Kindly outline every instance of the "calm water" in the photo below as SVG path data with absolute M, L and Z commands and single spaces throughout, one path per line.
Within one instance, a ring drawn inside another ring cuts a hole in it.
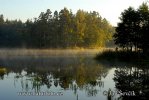
M 10 50 L 7 54 L 6 51 L 0 51 L 0 100 L 119 100 L 123 99 L 130 100 L 137 98 L 144 100 L 147 100 L 149 97 L 149 71 L 146 64 L 144 65 L 138 66 L 133 65 L 124 63 L 116 62 L 100 61 L 102 62 L 95 61 L 93 58 L 97 52 L 93 50 L 87 51 L 82 50 L 82 51 L 68 51 L 50 51 L 50 53 L 47 52 L 42 55 L 39 51 L 31 52 L 26 51 L 25 55 L 20 53 L 23 51 L 13 55 Z M 108 92 L 112 94 L 112 96 L 108 96 Z M 145 68 L 140 67 L 142 66 Z

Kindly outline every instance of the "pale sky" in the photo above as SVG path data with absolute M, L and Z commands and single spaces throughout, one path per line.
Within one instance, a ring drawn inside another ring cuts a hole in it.
M 59 11 L 65 7 L 72 10 L 74 14 L 79 9 L 81 9 L 87 11 L 97 11 L 102 17 L 107 19 L 112 25 L 116 26 L 119 21 L 119 19 L 121 12 L 128 8 L 130 6 L 137 8 L 141 5 L 143 1 L 147 1 L 145 0 L 0 0 L 0 14 L 3 14 L 5 18 L 12 19 L 12 20 L 17 19 L 21 19 L 22 21 L 26 21 L 27 18 L 31 19 L 35 17 L 38 17 L 41 12 L 45 12 L 47 9 L 51 9 L 52 12 L 56 11 L 55 10 Z

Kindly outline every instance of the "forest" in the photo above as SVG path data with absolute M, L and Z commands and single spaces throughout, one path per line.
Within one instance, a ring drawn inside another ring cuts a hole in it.
M 0 47 L 3 48 L 72 48 L 76 47 L 91 48 L 104 47 L 106 42 L 111 40 L 114 32 L 114 28 L 106 19 L 101 17 L 98 12 L 94 11 L 90 12 L 79 10 L 78 10 L 74 15 L 72 11 L 67 9 L 68 8 L 65 8 L 60 11 L 56 11 L 52 12 L 49 8 L 46 12 L 41 12 L 38 18 L 30 19 L 29 19 L 25 22 L 24 22 L 20 20 L 13 20 L 5 19 L 3 14 L 0 15 Z

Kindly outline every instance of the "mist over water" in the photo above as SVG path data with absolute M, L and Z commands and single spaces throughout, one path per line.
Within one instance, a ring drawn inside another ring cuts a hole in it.
M 31 100 L 35 99 L 40 100 L 42 99 L 47 100 L 67 100 L 65 99 L 74 100 L 108 100 L 109 95 L 104 95 L 110 90 L 116 94 L 110 98 L 115 99 L 122 97 L 114 91 L 126 92 L 125 88 L 132 93 L 133 91 L 136 93 L 144 87 L 137 88 L 132 84 L 138 84 L 137 87 L 143 84 L 147 86 L 148 81 L 146 80 L 148 76 L 147 72 L 145 72 L 149 69 L 143 69 L 124 63 L 119 62 L 115 62 L 111 63 L 107 61 L 100 62 L 93 59 L 99 50 L 95 50 L 90 49 L 86 50 L 85 49 L 79 50 L 57 50 L 59 49 L 53 50 L 47 50 L 41 49 L 43 50 L 19 49 L 1 49 L 0 52 L 0 97 L 4 100 L 20 99 L 23 100 Z M 138 80 L 139 84 L 135 81 L 130 78 Z M 144 77 L 145 78 L 139 77 L 135 73 Z M 129 86 L 129 81 L 131 81 L 131 86 Z M 149 93 L 147 92 L 141 91 L 145 94 Z M 121 84 L 121 79 L 124 79 L 122 83 Z M 46 93 L 43 95 L 38 93 Z M 140 83 L 144 81 L 147 83 Z M 9 94 L 9 96 L 6 95 Z
M 78 50 L 72 49 L 1 49 L 0 51 L 0 55 L 1 57 L 6 56 L 11 56 L 9 57 L 14 56 L 50 56 L 48 57 L 52 56 L 50 57 L 65 56 L 63 57 L 72 56 L 93 56 L 100 51 L 97 49 L 76 49 Z

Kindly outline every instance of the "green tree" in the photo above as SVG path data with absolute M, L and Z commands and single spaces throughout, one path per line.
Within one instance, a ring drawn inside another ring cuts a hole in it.
M 51 37 L 52 39 L 51 32 L 51 28 L 52 24 L 51 26 L 52 15 L 51 15 L 52 13 L 49 8 L 46 12 L 47 13 L 41 12 L 41 13 L 38 18 L 37 21 L 34 22 L 34 25 L 32 29 L 32 33 L 34 37 L 33 36 L 34 40 L 33 42 L 37 45 L 37 47 L 42 48 L 46 48 L 50 46 L 51 46 Z
M 78 10 L 75 17 L 75 25 L 74 29 L 75 31 L 75 38 L 74 36 L 75 40 L 74 38 L 75 45 L 81 47 L 79 46 L 83 46 L 84 42 L 83 38 L 84 39 L 86 24 L 85 20 L 86 16 L 86 12 L 85 12 L 82 10 Z
M 55 11 L 53 14 L 49 8 L 46 12 L 41 12 L 41 13 L 38 18 L 34 18 L 34 20 L 29 20 L 29 19 L 24 23 L 20 20 L 12 20 L 6 19 L 6 22 L 4 19 L 3 15 L 0 15 L 0 46 L 3 47 L 18 47 L 37 48 L 57 48 L 78 47 L 97 47 L 104 46 L 105 42 L 106 41 L 110 39 L 111 39 L 111 32 L 112 34 L 114 28 L 110 25 L 106 19 L 102 19 L 98 12 L 95 11 L 91 12 L 87 12 L 82 10 L 78 10 L 76 14 L 73 14 L 71 10 L 69 10 L 65 8 L 60 11 L 61 12 Z
M 102 19 L 98 12 L 92 11 L 94 12 L 86 13 L 86 25 L 84 38 L 84 42 L 85 42 L 87 47 L 102 47 L 104 46 L 106 41 L 107 41 L 111 38 L 112 34 L 112 33 L 114 30 L 112 26 L 110 25 L 106 19 Z
M 73 15 L 71 11 L 70 11 L 66 8 L 62 9 L 59 13 L 59 19 L 60 29 L 60 33 L 61 35 L 60 36 L 62 41 L 61 42 L 62 47 L 69 47 L 71 43 L 72 36 L 73 30 L 73 25 L 72 21 Z
M 58 11 L 55 11 L 54 14 L 52 21 L 52 28 L 51 26 L 52 30 L 52 31 L 53 36 L 52 34 L 53 38 L 52 36 L 53 40 L 52 41 L 53 47 L 59 47 L 60 43 L 60 26 L 59 19 L 59 15 Z

